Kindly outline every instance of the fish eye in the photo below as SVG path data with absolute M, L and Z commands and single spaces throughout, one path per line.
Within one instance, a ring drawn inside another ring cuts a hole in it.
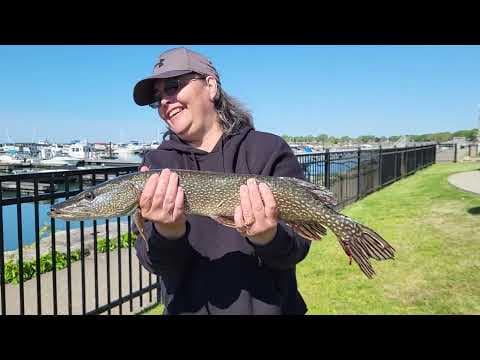
M 91 191 L 87 192 L 85 195 L 85 199 L 89 200 L 93 200 L 95 197 L 94 193 Z

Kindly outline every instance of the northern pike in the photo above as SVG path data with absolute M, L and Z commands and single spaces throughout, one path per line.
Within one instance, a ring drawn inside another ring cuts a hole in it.
M 337 200 L 328 189 L 297 178 L 233 174 L 179 169 L 172 169 L 179 177 L 179 184 L 184 190 L 184 210 L 186 215 L 195 215 L 209 217 L 226 226 L 234 227 L 234 211 L 236 206 L 240 205 L 240 186 L 246 183 L 248 178 L 254 178 L 257 183 L 263 182 L 269 186 L 277 204 L 279 220 L 283 220 L 294 231 L 305 239 L 312 241 L 319 240 L 327 234 L 327 227 L 334 233 L 347 256 L 355 261 L 366 276 L 372 278 L 375 272 L 368 259 L 385 260 L 394 258 L 395 249 L 373 230 L 336 211 Z M 144 222 L 139 211 L 139 200 L 144 187 L 149 177 L 155 173 L 160 173 L 161 169 L 122 175 L 89 188 L 70 198 L 53 206 L 49 215 L 54 218 L 70 221 L 80 221 L 112 218 L 121 216 L 134 215 L 134 219 L 141 236 L 146 240 L 144 233 Z

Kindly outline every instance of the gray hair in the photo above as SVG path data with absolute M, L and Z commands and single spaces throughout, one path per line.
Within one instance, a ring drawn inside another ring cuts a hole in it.
M 214 100 L 214 105 L 219 117 L 219 121 L 224 134 L 229 135 L 244 127 L 254 127 L 251 112 L 240 102 L 225 92 L 218 81 L 217 83 L 217 93 Z
M 214 106 L 219 117 L 219 122 L 222 130 L 225 135 L 229 135 L 234 133 L 244 127 L 250 127 L 254 128 L 252 114 L 243 104 L 233 97 L 226 93 L 221 86 L 220 81 L 217 80 L 217 93 L 214 99 Z M 170 129 L 168 129 L 163 135 L 164 140 L 173 133 Z

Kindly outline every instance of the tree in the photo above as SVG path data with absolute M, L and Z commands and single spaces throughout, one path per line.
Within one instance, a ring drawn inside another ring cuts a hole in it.
M 338 143 L 338 139 L 336 137 L 332 136 L 331 136 L 329 137 L 328 138 L 328 143 L 331 144 L 336 144 Z
M 364 136 L 359 136 L 358 138 L 359 142 L 366 143 L 370 142 L 375 140 L 375 136 L 369 135 L 362 135 Z
M 475 141 L 476 139 L 477 133 L 477 129 L 472 129 L 470 130 L 461 130 L 456 132 L 451 135 L 454 137 L 464 137 L 469 141 Z

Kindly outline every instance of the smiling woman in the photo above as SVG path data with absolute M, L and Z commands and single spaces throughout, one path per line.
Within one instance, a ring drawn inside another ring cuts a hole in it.
M 210 218 L 184 214 L 185 191 L 179 184 L 179 175 L 170 169 L 184 169 L 257 175 L 295 177 L 304 180 L 303 170 L 287 143 L 276 135 L 255 131 L 251 114 L 239 103 L 222 89 L 220 78 L 212 62 L 202 55 L 185 48 L 176 48 L 164 52 L 155 63 L 152 75 L 138 82 L 134 89 L 134 101 L 140 106 L 149 105 L 158 110 L 159 115 L 169 128 L 168 137 L 156 150 L 146 153 L 140 168 L 143 171 L 162 168 L 161 173 L 150 176 L 143 188 L 139 204 L 146 241 L 136 243 L 137 255 L 142 265 L 151 272 L 160 275 L 166 314 L 304 314 L 307 308 L 296 286 L 295 266 L 308 254 L 309 241 L 301 237 L 278 218 L 278 208 L 271 190 L 266 184 L 259 184 L 251 179 L 239 187 L 239 204 L 229 222 L 232 227 L 222 226 Z

